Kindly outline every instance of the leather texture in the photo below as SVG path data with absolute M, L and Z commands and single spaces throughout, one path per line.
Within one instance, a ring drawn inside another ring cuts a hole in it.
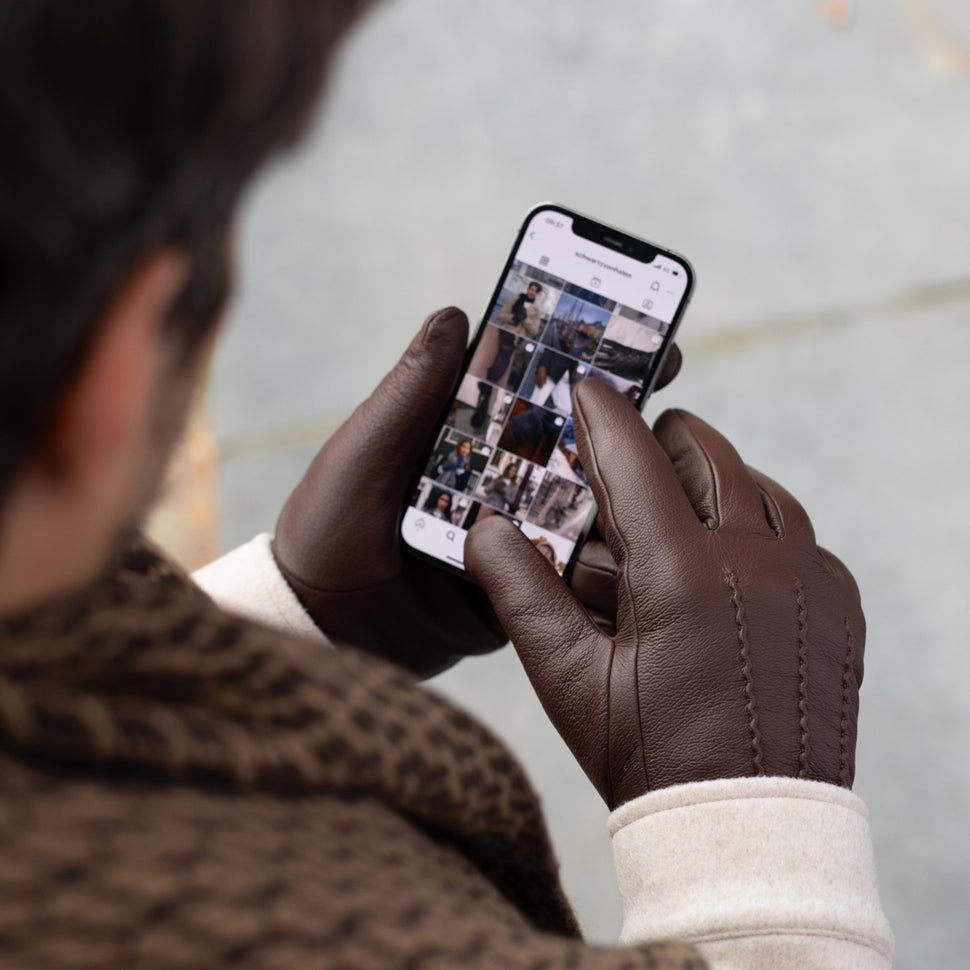
M 330 639 L 350 643 L 426 677 L 445 669 L 464 656 L 492 652 L 508 640 L 480 588 L 433 565 L 404 554 L 398 535 L 399 518 L 409 490 L 432 443 L 436 423 L 456 384 L 468 336 L 467 316 L 454 307 L 431 314 L 394 369 L 323 446 L 280 513 L 272 548 L 278 567 L 316 624 Z
M 616 633 L 616 617 L 618 605 L 618 586 L 617 567 L 597 521 L 583 545 L 569 581 L 573 593 L 584 605 L 596 624 L 606 633 L 611 636 Z
M 436 436 L 436 425 L 457 385 L 468 336 L 468 319 L 462 311 L 451 306 L 429 316 L 397 365 L 318 452 L 301 482 L 290 495 L 279 517 L 272 548 L 278 567 L 316 624 L 331 640 L 347 642 L 426 677 L 448 668 L 464 656 L 485 654 L 500 647 L 509 640 L 481 588 L 434 565 L 403 553 L 398 533 L 401 510 Z M 658 389 L 673 380 L 682 365 L 681 351 L 673 344 L 656 383 Z
M 624 398 L 596 380 L 586 380 L 574 392 L 576 440 L 600 509 L 599 524 L 616 572 L 615 636 L 609 635 L 520 533 L 497 516 L 473 527 L 465 547 L 466 566 L 487 591 L 548 714 L 610 808 L 650 791 L 680 783 L 720 778 L 771 775 L 805 778 L 852 787 L 860 684 L 862 679 L 865 624 L 856 583 L 840 561 L 817 545 L 812 525 L 800 504 L 774 481 L 746 466 L 730 443 L 706 423 L 684 411 L 666 411 L 652 432 Z M 596 545 L 578 583 L 602 620 L 609 609 L 610 565 Z

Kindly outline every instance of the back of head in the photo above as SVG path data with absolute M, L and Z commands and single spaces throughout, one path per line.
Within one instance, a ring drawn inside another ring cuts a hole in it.
M 303 130 L 337 42 L 366 2 L 357 0 L 0 0 L 0 497 L 6 489 L 84 353 L 101 310 L 131 267 L 144 255 L 167 246 L 185 251 L 191 269 L 168 326 L 187 354 L 209 333 L 228 289 L 227 235 L 240 195 L 258 168 L 273 154 L 292 143 Z

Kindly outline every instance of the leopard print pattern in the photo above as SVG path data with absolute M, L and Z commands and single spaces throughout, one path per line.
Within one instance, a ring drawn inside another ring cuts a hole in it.
M 147 546 L 138 546 L 94 586 L 61 602 L 0 623 L 0 965 L 22 968 L 415 968 L 700 968 L 696 951 L 676 943 L 626 948 L 594 948 L 583 943 L 564 895 L 536 797 L 515 760 L 484 727 L 398 670 L 351 650 L 335 651 L 282 635 L 222 612 L 188 579 Z

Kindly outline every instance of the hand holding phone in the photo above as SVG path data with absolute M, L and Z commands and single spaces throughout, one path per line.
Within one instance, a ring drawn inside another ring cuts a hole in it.
M 443 411 L 450 412 L 455 387 L 459 385 L 468 332 L 467 317 L 454 307 L 431 315 L 396 367 L 322 448 L 284 505 L 272 547 L 281 571 L 319 628 L 332 640 L 350 643 L 426 677 L 446 668 L 463 656 L 490 652 L 508 641 L 484 593 L 478 587 L 428 561 L 404 554 L 398 534 L 402 507 L 413 490 L 414 471 L 419 464 L 437 481 L 421 505 L 426 526 L 439 529 L 445 540 L 462 516 L 463 500 L 480 470 L 473 443 L 489 431 L 497 398 L 488 371 L 498 380 L 511 368 L 516 332 L 497 339 L 483 377 L 470 383 L 469 434 L 450 435 L 445 445 L 427 454 L 437 435 L 435 425 Z M 511 507 L 517 502 L 523 476 L 513 463 L 487 482 L 489 500 Z M 596 566 L 576 570 L 576 596 L 592 605 L 609 595 Z M 681 357 L 673 345 L 653 385 L 662 386 L 676 375 Z M 509 310 L 511 320 L 527 334 L 537 315 L 514 313 L 517 293 Z M 538 372 L 534 383 L 541 388 L 556 375 Z M 537 543 L 536 547 L 552 561 L 555 546 Z
M 541 205 L 527 215 L 471 347 L 454 394 L 434 430 L 434 448 L 423 464 L 401 523 L 402 541 L 417 555 L 455 572 L 463 571 L 463 545 L 471 525 L 497 515 L 516 523 L 558 572 L 570 578 L 596 514 L 588 478 L 577 448 L 572 411 L 573 392 L 590 376 L 610 384 L 639 408 L 656 384 L 691 292 L 693 276 L 689 263 L 672 252 L 557 206 Z
M 857 586 L 842 562 L 818 546 L 805 509 L 779 485 L 745 465 L 731 444 L 710 426 L 687 412 L 665 412 L 651 431 L 632 407 L 608 387 L 591 380 L 576 391 L 577 444 L 600 508 L 606 537 L 618 568 L 618 620 L 615 636 L 606 635 L 525 537 L 498 517 L 472 528 L 465 551 L 468 569 L 489 594 L 547 713 L 610 809 L 658 787 L 710 779 L 770 775 L 803 778 L 852 787 L 865 628 Z
M 480 588 L 403 553 L 397 534 L 401 508 L 420 457 L 427 452 L 430 429 L 448 399 L 460 369 L 468 335 L 468 319 L 462 311 L 450 307 L 430 316 L 395 368 L 322 447 L 281 512 L 272 546 L 278 567 L 316 624 L 330 639 L 360 647 L 426 677 L 450 666 L 463 656 L 486 653 L 507 643 L 507 638 Z M 446 459 L 444 473 L 458 477 L 463 463 Z

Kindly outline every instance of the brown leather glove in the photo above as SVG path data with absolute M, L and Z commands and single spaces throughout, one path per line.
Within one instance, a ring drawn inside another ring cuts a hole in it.
M 549 716 L 608 805 L 612 807 L 652 790 L 687 781 L 778 774 L 852 786 L 865 626 L 856 584 L 841 562 L 817 546 L 811 523 L 798 502 L 773 481 L 745 465 L 728 441 L 699 419 L 681 410 L 662 414 L 652 433 L 628 402 L 603 384 L 588 379 L 576 388 L 573 411 L 578 449 L 600 509 L 600 524 L 618 573 L 616 636 L 606 635 L 530 542 L 497 516 L 473 527 L 465 546 L 466 568 L 486 589 Z
M 468 322 L 465 313 L 451 306 L 430 316 L 399 362 L 372 394 L 322 447 L 280 514 L 273 543 L 274 556 L 285 578 L 320 629 L 332 639 L 347 642 L 427 677 L 445 669 L 467 655 L 486 654 L 508 641 L 481 588 L 438 567 L 402 552 L 398 531 L 401 510 L 435 436 L 435 426 L 457 383 L 468 335 Z M 680 369 L 681 353 L 673 345 L 656 386 L 668 384 Z
M 318 452 L 301 482 L 289 497 L 278 520 L 272 551 L 284 576 L 319 628 L 332 639 L 350 643 L 427 677 L 448 667 L 465 655 L 486 653 L 502 646 L 508 640 L 481 590 L 463 579 L 403 553 L 398 534 L 399 518 L 410 486 L 431 443 L 436 423 L 454 388 L 466 346 L 469 322 L 462 311 L 449 307 L 430 316 L 397 365 Z

